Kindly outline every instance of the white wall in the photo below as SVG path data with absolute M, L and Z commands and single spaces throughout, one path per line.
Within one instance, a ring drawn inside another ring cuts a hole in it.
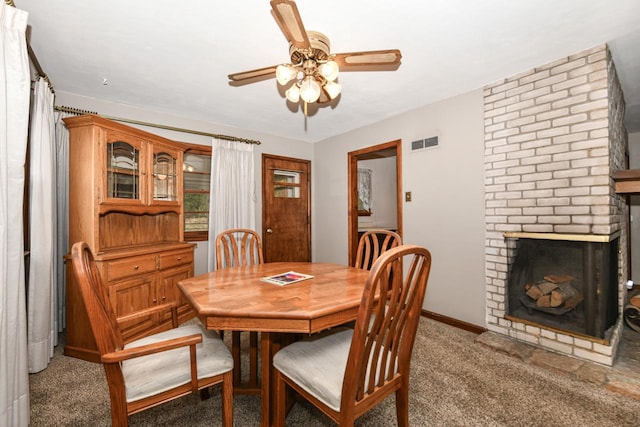
M 431 250 L 433 262 L 424 308 L 430 311 L 481 326 L 485 323 L 484 234 L 484 149 L 483 94 L 481 89 L 399 115 L 375 124 L 315 144 L 313 179 L 314 194 L 313 245 L 314 260 L 327 262 L 348 263 L 347 213 L 348 209 L 347 176 L 347 152 L 398 139 L 402 139 L 402 186 L 404 192 L 411 191 L 413 202 L 404 202 L 404 242 L 422 245 Z M 439 147 L 415 152 L 410 151 L 411 141 L 439 135 Z
M 630 195 L 630 207 L 631 221 L 630 228 L 631 250 L 631 274 L 630 279 L 640 284 L 640 195 Z M 640 169 L 640 132 L 628 134 L 629 146 L 629 169 Z
M 262 204 L 261 193 L 262 153 L 284 156 L 308 160 L 313 160 L 313 145 L 307 143 L 271 135 L 253 132 L 222 125 L 179 117 L 96 99 L 84 97 L 56 90 L 55 106 L 64 106 L 97 112 L 103 115 L 117 117 L 217 134 L 221 134 L 243 138 L 259 140 L 262 144 L 255 147 L 256 200 L 257 204 L 256 215 L 256 230 L 261 234 L 262 223 L 261 218 Z M 125 123 L 130 126 L 140 128 L 152 133 L 166 137 L 173 140 L 189 143 L 211 146 L 211 137 Z M 207 272 L 207 264 L 208 254 L 206 242 L 198 242 L 195 253 L 195 275 Z

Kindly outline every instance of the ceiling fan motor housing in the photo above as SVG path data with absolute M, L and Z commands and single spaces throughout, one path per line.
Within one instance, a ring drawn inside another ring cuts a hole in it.
M 297 48 L 290 44 L 290 52 L 291 63 L 296 64 L 303 62 L 306 59 L 312 59 L 316 61 L 325 61 L 329 59 L 330 45 L 329 38 L 320 32 L 314 31 L 307 31 L 307 34 L 311 48 L 311 50 L 309 51 Z

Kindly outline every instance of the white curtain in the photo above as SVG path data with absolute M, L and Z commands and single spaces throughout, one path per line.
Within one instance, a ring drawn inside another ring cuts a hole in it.
M 30 77 L 26 38 L 27 12 L 8 6 L 3 1 L 0 5 L 0 426 L 27 426 L 29 422 L 29 385 L 27 359 L 27 328 L 26 317 L 23 220 L 23 199 L 25 180 L 24 168 L 25 164 L 29 114 Z
M 72 114 L 61 112 L 55 112 L 56 168 L 56 214 L 57 218 L 56 233 L 56 245 L 54 248 L 54 257 L 55 267 L 57 274 L 56 280 L 57 294 L 57 312 L 55 318 L 57 332 L 62 332 L 66 325 L 66 272 L 64 256 L 70 252 L 68 245 L 68 214 L 69 192 L 68 169 L 69 171 L 69 133 L 62 119 L 66 117 L 72 116 Z
M 242 228 L 255 229 L 255 208 L 256 204 L 254 170 L 254 145 L 242 142 L 214 139 L 212 145 L 211 173 L 208 258 L 208 270 L 212 272 L 215 268 L 215 237 L 222 231 L 234 228 Z
M 28 301 L 28 338 L 29 372 L 34 373 L 45 369 L 53 355 L 54 347 L 57 343 L 57 311 L 56 266 L 54 259 L 56 217 L 55 200 L 56 191 L 54 121 L 53 103 L 54 97 L 45 78 L 39 78 L 35 85 L 31 121 L 30 144 L 30 183 L 29 188 L 30 204 L 30 249 Z

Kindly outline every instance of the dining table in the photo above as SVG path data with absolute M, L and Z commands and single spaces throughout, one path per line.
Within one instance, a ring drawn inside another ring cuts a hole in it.
M 207 329 L 222 331 L 260 331 L 261 376 L 260 380 L 261 410 L 261 426 L 272 425 L 274 401 L 273 368 L 272 363 L 273 355 L 283 346 L 304 334 L 314 334 L 352 321 L 356 319 L 369 271 L 333 263 L 305 262 L 275 262 L 220 269 L 179 281 L 178 286 L 184 298 L 191 306 L 195 314 Z M 291 283 L 277 284 L 267 278 L 287 275 Z M 298 281 L 292 276 L 304 276 Z

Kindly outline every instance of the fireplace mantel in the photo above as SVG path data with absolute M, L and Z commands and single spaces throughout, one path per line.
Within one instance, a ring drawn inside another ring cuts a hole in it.
M 572 241 L 595 242 L 602 242 L 604 243 L 609 242 L 620 236 L 620 232 L 618 231 L 610 235 L 592 234 L 574 234 L 552 233 L 515 232 L 505 232 L 503 237 L 514 239 L 522 238 L 535 239 L 560 240 Z
M 619 194 L 629 194 L 640 193 L 640 169 L 629 169 L 625 170 L 620 170 L 612 172 L 612 177 L 615 182 L 615 192 Z

